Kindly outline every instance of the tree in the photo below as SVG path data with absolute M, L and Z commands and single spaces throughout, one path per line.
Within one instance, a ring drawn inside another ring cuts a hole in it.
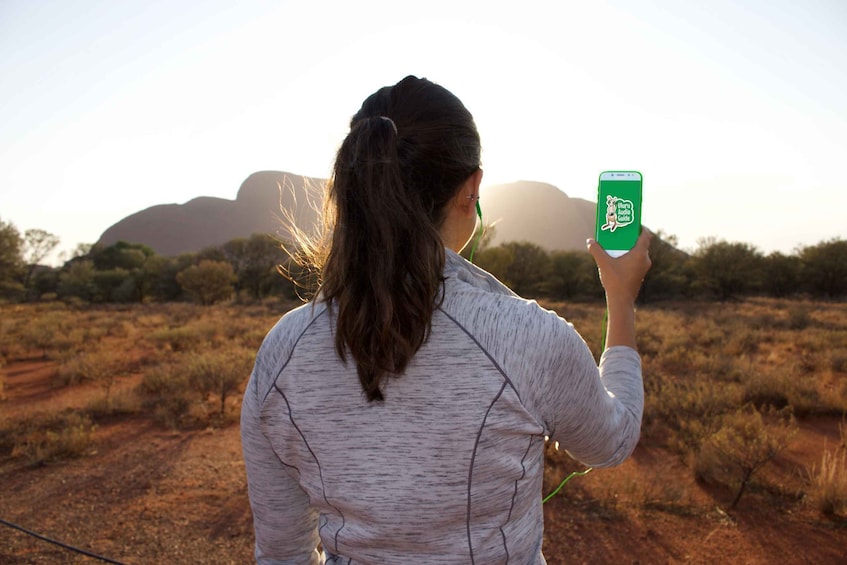
M 155 296 L 162 285 L 167 272 L 169 261 L 166 257 L 159 255 L 153 255 L 147 257 L 142 267 L 135 273 L 133 278 L 134 286 L 134 298 L 140 303 L 144 302 L 148 297 Z
M 595 262 L 588 252 L 572 251 L 556 251 L 551 254 L 551 277 L 545 286 L 551 297 L 559 299 L 570 299 L 582 296 L 592 296 L 603 297 L 603 291 L 599 279 Z
M 127 302 L 132 300 L 132 284 L 130 271 L 119 267 L 106 270 L 95 270 L 94 277 L 94 283 L 97 289 L 96 295 L 93 297 L 95 302 Z M 130 281 L 130 288 L 126 288 L 126 281 Z
M 67 252 L 67 251 L 60 253 L 59 257 L 62 261 L 66 262 L 81 258 L 87 257 L 91 252 L 94 247 L 94 244 L 88 243 L 78 243 L 73 251 Z
M 487 248 L 482 250 L 476 254 L 475 259 L 476 264 L 496 277 L 500 280 L 505 282 L 505 277 L 509 266 L 514 259 L 513 250 L 500 245 L 495 247 Z
M 95 284 L 95 276 L 96 272 L 92 261 L 85 259 L 76 259 L 66 264 L 63 268 L 59 275 L 57 292 L 60 297 L 76 297 L 90 302 L 95 296 L 97 292 L 97 287 Z
M 26 288 L 29 288 L 31 278 L 35 270 L 40 264 L 56 247 L 60 242 L 59 237 L 42 229 L 29 229 L 25 231 L 23 242 L 23 257 L 27 267 L 26 274 L 23 283 Z
M 281 276 L 277 270 L 277 266 L 285 262 L 287 257 L 280 243 L 267 234 L 254 234 L 247 238 L 239 238 L 228 241 L 218 248 L 204 250 L 201 256 L 207 259 L 213 259 L 217 256 L 231 264 L 237 278 L 236 291 L 247 291 L 252 298 L 259 299 L 270 293 L 273 288 L 283 281 L 279 280 Z
M 6 222 L 0 219 L 0 283 L 11 281 L 15 279 L 22 265 L 22 261 L 21 250 L 23 241 L 17 228 L 10 222 Z
M 96 271 L 96 282 L 98 289 L 96 299 L 100 301 L 133 302 L 142 302 L 153 293 L 157 286 L 159 276 L 164 274 L 165 259 L 157 256 L 151 247 L 144 244 L 120 241 L 109 246 L 96 245 L 90 248 L 87 257 L 92 261 Z
M 800 273 L 802 265 L 800 258 L 794 255 L 788 256 L 776 251 L 765 257 L 762 263 L 762 287 L 769 295 L 779 298 L 785 297 L 798 292 L 800 285 Z
M 58 284 L 60 269 L 48 266 L 40 265 L 34 269 L 29 285 L 28 289 L 31 295 L 37 298 L 49 293 L 56 293 Z
M 667 235 L 659 230 L 652 239 L 649 250 L 651 261 L 651 267 L 646 276 L 639 295 L 641 301 L 646 302 L 663 298 L 671 298 L 684 293 L 688 284 L 687 278 L 685 274 L 685 265 L 688 260 L 688 255 L 677 248 L 678 240 L 675 235 Z
M 543 295 L 545 288 L 545 283 L 549 280 L 551 263 L 549 252 L 538 245 L 528 242 L 506 243 L 512 249 L 514 258 L 507 271 L 507 278 L 512 282 L 515 292 L 523 296 L 533 297 Z
M 833 298 L 847 294 L 847 240 L 836 238 L 831 240 L 821 242 L 816 245 L 803 248 L 799 253 L 802 264 L 802 274 L 806 284 L 813 293 L 831 298 Z
M 198 263 L 197 255 L 189 252 L 175 257 L 152 256 L 143 268 L 148 271 L 150 288 L 149 295 L 156 300 L 165 302 L 179 300 L 184 293 L 182 287 L 177 280 L 179 273 L 189 267 Z
M 530 297 L 540 296 L 543 292 L 550 275 L 551 260 L 548 252 L 538 245 L 528 242 L 509 242 L 495 248 L 487 249 L 480 255 L 479 264 L 496 276 L 519 295 Z
M 152 248 L 146 245 L 138 243 L 131 243 L 124 241 L 119 241 L 114 244 L 106 247 L 98 245 L 93 246 L 88 255 L 97 270 L 124 269 L 128 271 L 141 268 L 147 259 L 155 254 Z
M 759 277 L 762 255 L 756 248 L 746 243 L 736 242 L 732 243 L 712 238 L 700 239 L 700 246 L 693 256 L 691 261 L 692 269 L 696 278 L 693 284 L 704 288 L 712 292 L 721 300 L 727 300 L 750 291 L 760 279 Z
M 233 294 L 236 278 L 232 267 L 229 263 L 221 261 L 202 260 L 199 264 L 190 266 L 178 273 L 176 279 L 180 286 L 187 292 L 196 298 L 204 305 L 210 305 L 216 302 L 230 298 Z

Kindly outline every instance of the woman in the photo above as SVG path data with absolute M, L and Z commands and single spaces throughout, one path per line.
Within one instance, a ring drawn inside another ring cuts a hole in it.
M 454 95 L 428 80 L 409 77 L 368 97 L 351 121 L 351 129 L 338 152 L 326 199 L 328 226 L 325 252 L 313 253 L 321 272 L 320 292 L 311 303 L 286 314 L 265 338 L 243 400 L 242 436 L 259 563 L 523 563 L 543 563 L 541 492 L 545 435 L 559 442 L 577 459 L 594 467 L 617 465 L 631 453 L 639 438 L 643 398 L 640 359 L 635 349 L 634 301 L 649 264 L 646 232 L 631 253 L 613 260 L 593 241 L 587 244 L 599 267 L 609 309 L 607 348 L 598 367 L 575 329 L 555 314 L 517 296 L 495 279 L 457 255 L 473 235 L 481 180 L 479 135 L 471 115 Z

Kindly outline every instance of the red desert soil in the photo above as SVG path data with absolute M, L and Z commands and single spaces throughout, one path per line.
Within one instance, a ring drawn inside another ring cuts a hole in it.
M 97 423 L 93 450 L 81 458 L 35 467 L 0 453 L 0 518 L 53 538 L 124 563 L 248 563 L 252 561 L 252 528 L 237 426 L 197 431 L 167 431 L 142 416 Z M 599 470 L 575 479 L 545 505 L 545 552 L 549 563 L 746 563 L 847 563 L 847 524 L 822 518 L 812 507 L 788 496 L 758 491 L 747 493 L 733 512 L 725 511 L 731 499 L 730 493 L 709 490 L 693 481 L 690 471 L 674 456 L 661 449 L 641 445 L 629 462 L 613 470 Z M 12 421 L 27 415 L 84 406 L 103 391 L 88 385 L 54 388 L 50 384 L 57 368 L 50 362 L 29 362 L 7 365 L 5 399 L 0 404 L 0 417 Z M 801 422 L 801 430 L 788 453 L 768 469 L 769 484 L 781 485 L 784 493 L 796 492 L 804 479 L 796 473 L 797 462 L 817 460 L 825 441 L 834 446 L 839 440 L 837 418 Z M 95 561 L 0 525 L 0 564 L 88 563 Z M 550 491 L 572 465 L 555 453 L 550 459 L 544 488 Z M 128 378 L 119 384 L 127 388 L 135 384 Z

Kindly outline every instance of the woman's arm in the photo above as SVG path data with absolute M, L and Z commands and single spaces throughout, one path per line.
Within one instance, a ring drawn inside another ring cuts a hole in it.
M 644 228 L 633 250 L 620 257 L 612 259 L 594 239 L 587 240 L 588 249 L 598 266 L 601 282 L 605 290 L 608 312 L 606 348 L 622 345 L 636 349 L 634 304 L 644 278 L 651 265 L 649 254 L 649 245 L 653 234 Z
M 636 348 L 634 303 L 644 277 L 650 266 L 648 250 L 651 234 L 645 230 L 632 250 L 621 258 L 612 258 L 593 240 L 588 241 L 589 250 L 597 263 L 607 296 L 608 318 L 606 348 L 597 367 L 590 351 L 575 332 L 563 332 L 558 346 L 550 346 L 551 350 L 559 352 L 560 358 L 552 364 L 551 374 L 558 375 L 549 386 L 550 424 L 553 438 L 559 441 L 577 459 L 591 466 L 600 467 L 616 465 L 628 457 L 638 443 L 643 407 L 643 390 L 641 364 Z

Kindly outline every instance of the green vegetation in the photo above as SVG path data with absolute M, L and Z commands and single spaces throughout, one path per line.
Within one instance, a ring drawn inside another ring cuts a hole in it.
M 233 284 L 236 280 L 232 266 L 228 263 L 221 261 L 214 261 L 205 259 L 196 265 L 191 265 L 177 274 L 176 280 L 183 289 L 203 305 L 210 305 L 230 298 L 234 290 Z
M 659 233 L 651 245 L 652 267 L 645 280 L 640 298 L 642 302 L 686 298 L 732 300 L 751 296 L 837 298 L 847 295 L 847 241 L 835 239 L 804 248 L 789 256 L 776 252 L 766 256 L 749 244 L 707 238 L 700 241 L 698 249 L 689 255 L 675 248 L 677 238 Z M 521 295 L 556 300 L 592 300 L 602 297 L 602 291 L 593 261 L 585 252 L 547 252 L 534 244 L 526 242 L 511 242 L 494 247 L 484 247 L 476 252 L 475 262 L 496 276 Z
M 259 234 L 234 240 L 193 253 L 174 257 L 159 256 L 147 245 L 122 241 L 109 246 L 81 245 L 61 267 L 53 268 L 38 264 L 58 245 L 57 237 L 41 229 L 27 230 L 23 237 L 13 224 L 0 220 L 0 301 L 15 303 L 57 299 L 70 303 L 131 303 L 193 301 L 208 305 L 234 298 L 239 301 L 259 300 L 269 297 L 296 298 L 301 294 L 309 296 L 313 286 L 310 275 L 290 266 L 290 257 L 271 236 Z M 847 241 L 837 238 L 800 248 L 790 255 L 777 252 L 765 255 L 751 244 L 704 238 L 690 255 L 676 248 L 676 237 L 658 232 L 651 246 L 652 268 L 645 281 L 640 298 L 643 303 L 684 298 L 730 300 L 753 296 L 798 298 L 837 299 L 847 296 Z M 530 242 L 510 242 L 491 246 L 493 228 L 487 232 L 474 260 L 522 296 L 555 300 L 597 300 L 603 295 L 594 263 L 585 251 L 548 251 Z M 280 265 L 287 267 L 281 270 L 299 280 L 291 281 L 280 274 Z

